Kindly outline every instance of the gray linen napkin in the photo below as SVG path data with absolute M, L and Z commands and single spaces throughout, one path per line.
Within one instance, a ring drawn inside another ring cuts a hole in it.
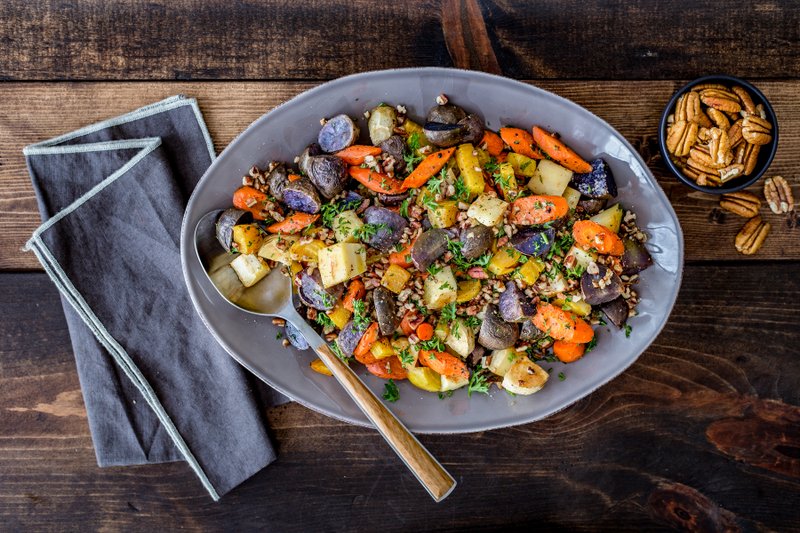
M 61 293 L 99 466 L 142 464 L 186 460 L 215 500 L 275 459 L 252 383 L 241 368 L 218 345 L 193 308 L 183 281 L 179 253 L 179 237 L 184 208 L 193 188 L 216 155 L 195 99 L 176 96 L 130 113 L 29 147 L 24 150 L 43 221 L 28 243 Z M 277 392 L 267 393 L 266 404 L 285 401 Z

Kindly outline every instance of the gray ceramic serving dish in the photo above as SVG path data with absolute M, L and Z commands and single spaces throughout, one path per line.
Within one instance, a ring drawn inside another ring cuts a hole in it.
M 189 201 L 182 228 L 181 251 L 184 277 L 196 309 L 217 340 L 237 361 L 274 388 L 306 406 L 334 418 L 366 426 L 366 418 L 332 378 L 315 373 L 308 367 L 315 354 L 283 348 L 270 319 L 243 312 L 225 302 L 207 279 L 192 247 L 192 232 L 198 220 L 207 211 L 229 207 L 232 193 L 252 164 L 263 166 L 270 160 L 292 161 L 318 134 L 320 118 L 343 113 L 359 118 L 365 132 L 363 112 L 382 102 L 406 105 L 410 116 L 420 120 L 442 92 L 455 103 L 482 115 L 491 130 L 507 124 L 528 128 L 535 123 L 560 134 L 567 143 L 586 158 L 601 156 L 609 162 L 619 187 L 618 200 L 637 213 L 639 226 L 649 235 L 648 247 L 655 264 L 641 275 L 639 315 L 629 320 L 633 330 L 629 338 L 611 325 L 598 328 L 598 346 L 583 359 L 570 365 L 544 364 L 553 371 L 550 383 L 536 395 L 515 398 L 493 387 L 489 395 L 477 394 L 469 398 L 464 388 L 445 400 L 401 382 L 399 400 L 390 407 L 412 431 L 423 433 L 455 433 L 480 431 L 537 421 L 560 410 L 612 380 L 634 362 L 663 329 L 678 294 L 683 268 L 683 238 L 675 213 L 650 171 L 629 143 L 606 122 L 572 102 L 531 85 L 484 73 L 440 68 L 420 68 L 361 73 L 332 81 L 303 93 L 259 118 L 227 147 L 206 172 Z M 384 382 L 361 369 L 357 370 L 371 389 L 380 394 Z M 564 372 L 566 380 L 557 379 L 558 372 Z

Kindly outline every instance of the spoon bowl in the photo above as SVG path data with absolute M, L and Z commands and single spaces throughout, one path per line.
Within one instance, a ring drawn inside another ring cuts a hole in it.
M 291 278 L 286 274 L 283 267 L 273 269 L 268 275 L 251 287 L 245 288 L 229 263 L 238 255 L 226 252 L 216 238 L 215 225 L 223 210 L 215 210 L 203 215 L 194 228 L 194 242 L 196 255 L 210 281 L 226 302 L 248 313 L 282 318 L 294 326 L 331 371 L 333 375 L 429 493 L 438 502 L 442 500 L 455 488 L 455 480 L 416 438 L 372 392 L 346 363 L 336 356 L 329 346 L 298 312 L 294 304 Z

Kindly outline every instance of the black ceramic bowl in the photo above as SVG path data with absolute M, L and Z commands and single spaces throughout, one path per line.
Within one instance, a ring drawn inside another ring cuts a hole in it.
M 685 184 L 696 190 L 713 194 L 721 194 L 741 190 L 758 181 L 768 169 L 776 153 L 778 144 L 778 127 L 777 118 L 771 105 L 761 91 L 747 81 L 736 77 L 725 75 L 711 75 L 696 79 L 687 84 L 675 93 L 663 111 L 659 128 L 659 146 L 665 163 L 674 175 Z M 678 98 L 683 94 L 689 91 L 695 86 L 704 83 L 719 83 L 730 87 L 738 85 L 746 89 L 750 94 L 755 104 L 763 104 L 767 117 L 772 125 L 772 142 L 761 147 L 755 169 L 751 175 L 734 178 L 718 187 L 701 186 L 684 174 L 678 166 L 671 160 L 669 152 L 666 147 L 667 127 L 667 117 L 673 113 Z

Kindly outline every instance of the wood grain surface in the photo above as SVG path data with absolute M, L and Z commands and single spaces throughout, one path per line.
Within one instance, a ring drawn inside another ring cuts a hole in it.
M 24 146 L 133 109 L 171 95 L 181 93 L 198 98 L 217 150 L 221 151 L 235 136 L 263 113 L 316 84 L 304 82 L 232 82 L 148 83 L 0 83 L 0 196 L 0 269 L 34 270 L 40 267 L 34 256 L 19 251 L 39 223 L 38 211 L 22 153 Z M 742 256 L 736 252 L 732 242 L 745 220 L 715 210 L 719 198 L 690 190 L 670 175 L 661 161 L 657 145 L 657 130 L 660 113 L 680 82 L 611 82 L 543 81 L 536 84 L 583 105 L 617 128 L 640 152 L 656 175 L 678 214 L 685 236 L 687 261 L 730 260 L 800 259 L 800 228 L 787 217 L 773 215 L 765 205 L 761 214 L 772 223 L 774 229 L 756 256 Z M 779 149 L 770 171 L 771 175 L 784 175 L 795 187 L 795 194 L 800 199 L 800 174 L 797 163 L 800 153 L 800 81 L 758 83 L 773 104 L 780 120 L 781 136 Z M 751 189 L 761 196 L 761 183 Z
M 443 25 L 458 17 L 462 5 L 474 4 L 484 21 L 486 35 L 503 73 L 516 78 L 625 79 L 679 79 L 720 72 L 747 77 L 794 77 L 800 68 L 799 34 L 800 12 L 797 2 L 739 0 L 716 2 L 601 0 L 542 0 L 532 4 L 524 0 L 489 0 L 373 2 L 369 0 L 244 1 L 134 0 L 63 2 L 59 0 L 6 0 L 0 4 L 0 34 L 4 52 L 0 56 L 0 77 L 10 80 L 154 80 L 328 79 L 365 70 L 414 66 L 453 66 Z M 468 28 L 479 20 L 470 14 Z M 442 7 L 461 4 L 443 13 Z
M 798 530 L 797 505 L 800 500 L 800 348 L 796 341 L 800 323 L 800 278 L 790 272 L 800 264 L 689 266 L 673 315 L 661 336 L 629 370 L 587 398 L 544 421 L 513 428 L 467 435 L 419 437 L 460 483 L 453 495 L 436 505 L 373 431 L 342 424 L 293 404 L 267 411 L 280 459 L 217 503 L 211 502 L 186 464 L 97 469 L 57 291 L 42 273 L 3 274 L 0 283 L 0 387 L 0 529 L 65 529 L 82 522 L 97 529 L 262 528 L 275 531 L 350 530 L 500 529 L 510 524 L 578 530 L 636 531 L 682 527 L 697 530 Z

